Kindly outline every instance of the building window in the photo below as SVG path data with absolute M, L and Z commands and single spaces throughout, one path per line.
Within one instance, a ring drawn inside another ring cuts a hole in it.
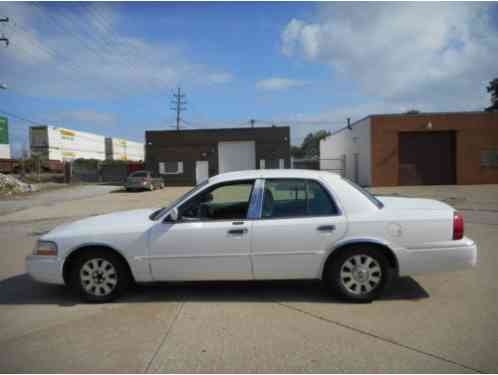
M 485 150 L 481 151 L 481 166 L 484 167 L 498 167 L 498 149 L 494 150 Z
M 259 165 L 260 169 L 284 169 L 285 167 L 285 160 L 283 159 L 260 159 L 260 163 Z
M 181 161 L 167 161 L 165 162 L 160 162 L 159 165 L 159 173 L 162 174 L 182 174 L 183 172 L 183 162 Z

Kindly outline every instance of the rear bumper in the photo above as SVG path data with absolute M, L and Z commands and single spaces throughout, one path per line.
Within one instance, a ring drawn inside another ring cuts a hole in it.
M 62 273 L 62 261 L 56 257 L 30 255 L 26 257 L 25 261 L 27 273 L 35 280 L 41 282 L 55 284 L 64 284 Z
M 399 273 L 401 276 L 425 273 L 435 272 L 454 271 L 474 267 L 477 263 L 477 245 L 470 239 L 465 237 L 464 239 L 457 241 L 450 241 L 434 247 L 407 249 L 398 253 Z
M 150 188 L 150 184 L 146 183 L 147 184 L 126 184 L 125 187 L 127 189 L 132 189 L 137 190 Z

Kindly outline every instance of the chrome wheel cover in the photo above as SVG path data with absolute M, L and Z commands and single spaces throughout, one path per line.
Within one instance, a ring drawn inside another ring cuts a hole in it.
M 343 263 L 340 269 L 340 281 L 343 287 L 350 293 L 356 295 L 364 295 L 369 293 L 379 285 L 382 279 L 382 270 L 379 263 L 375 258 L 363 254 L 361 255 L 356 255 L 349 258 Z
M 89 294 L 100 297 L 110 295 L 117 285 L 118 279 L 117 271 L 112 263 L 102 258 L 95 258 L 89 260 L 84 263 L 80 270 L 80 278 L 83 289 Z

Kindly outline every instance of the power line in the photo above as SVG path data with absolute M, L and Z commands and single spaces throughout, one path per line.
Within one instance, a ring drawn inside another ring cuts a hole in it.
M 2 113 L 8 116 L 10 116 L 22 121 L 27 122 L 36 126 L 46 126 L 46 124 L 43 124 L 38 122 L 21 116 L 11 112 L 6 111 L 2 109 L 0 109 L 0 113 Z
M 176 107 L 170 109 L 176 111 L 176 130 L 180 130 L 181 112 L 186 110 L 186 107 L 183 106 L 187 103 L 184 99 L 186 95 L 185 94 L 181 92 L 181 88 L 179 87 L 178 86 L 177 93 L 172 94 L 174 99 L 170 102 Z

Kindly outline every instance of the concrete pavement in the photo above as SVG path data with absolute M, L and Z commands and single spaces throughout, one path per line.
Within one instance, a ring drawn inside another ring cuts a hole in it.
M 111 193 L 57 203 L 49 207 L 31 207 L 0 217 L 1 260 L 0 269 L 0 371 L 132 371 L 139 372 L 190 371 L 366 371 L 497 372 L 496 348 L 498 344 L 498 285 L 495 271 L 498 266 L 498 220 L 473 202 L 483 201 L 483 194 L 472 190 L 460 192 L 467 203 L 471 202 L 475 218 L 467 219 L 466 233 L 479 243 L 479 265 L 471 270 L 398 279 L 380 300 L 370 304 L 343 303 L 330 298 L 313 282 L 165 284 L 135 287 L 120 301 L 103 305 L 82 303 L 62 287 L 38 284 L 31 281 L 24 271 L 24 256 L 30 252 L 39 234 L 61 223 L 90 215 L 122 209 L 163 205 L 186 189 L 171 188 L 160 191 L 139 193 Z M 439 199 L 452 198 L 453 191 L 437 190 Z M 493 204 L 498 198 L 491 193 L 485 198 Z M 421 189 L 420 196 L 426 196 L 427 190 Z M 408 194 L 399 187 L 398 194 Z M 416 189 L 409 190 L 409 194 L 416 195 Z

